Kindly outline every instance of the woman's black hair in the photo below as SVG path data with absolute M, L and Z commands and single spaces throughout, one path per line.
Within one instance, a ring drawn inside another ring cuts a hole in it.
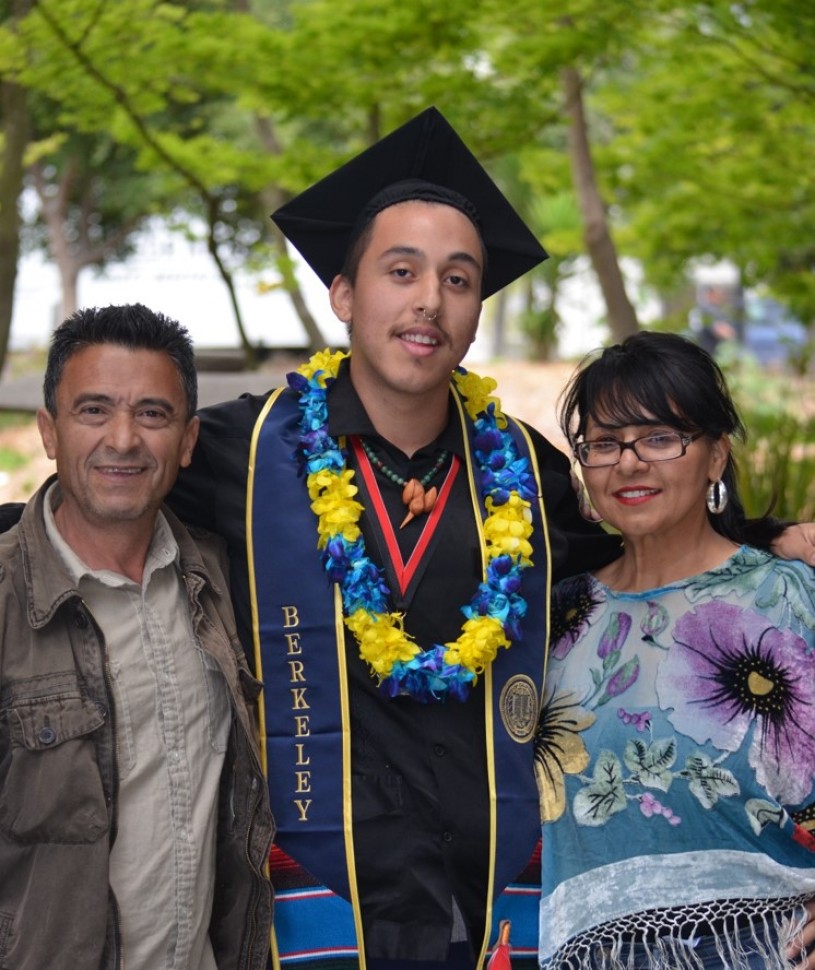
M 725 435 L 745 440 L 746 432 L 730 394 L 723 373 L 709 353 L 689 340 L 676 334 L 640 331 L 618 344 L 585 358 L 563 392 L 559 405 L 560 425 L 572 447 L 583 437 L 589 418 L 607 427 L 656 424 L 687 432 L 700 431 L 713 440 Z M 707 514 L 712 526 L 719 533 L 736 542 L 746 542 L 760 532 L 755 521 L 748 527 L 737 487 L 736 462 L 731 452 L 722 476 L 730 500 L 722 515 Z

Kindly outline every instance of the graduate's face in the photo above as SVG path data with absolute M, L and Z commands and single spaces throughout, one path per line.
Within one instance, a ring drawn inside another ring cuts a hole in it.
M 174 483 L 179 467 L 189 465 L 197 436 L 198 418 L 187 419 L 187 398 L 176 366 L 166 353 L 102 343 L 78 350 L 67 360 L 56 392 L 56 415 L 44 410 L 38 411 L 38 424 L 48 458 L 55 459 L 63 497 L 63 515 L 69 515 L 75 525 L 99 526 L 113 522 L 144 522 L 152 527 L 154 513 Z
M 467 217 L 449 205 L 407 200 L 377 214 L 353 284 L 344 277 L 337 277 L 330 288 L 333 311 L 350 326 L 352 354 L 350 374 L 358 391 L 421 395 L 446 389 L 452 370 L 460 363 L 476 334 L 480 312 L 483 265 L 482 247 L 476 229 Z

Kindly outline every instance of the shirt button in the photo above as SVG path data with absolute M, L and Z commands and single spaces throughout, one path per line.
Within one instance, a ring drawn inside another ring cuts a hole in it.
M 442 840 L 446 843 L 450 844 L 453 840 L 453 834 L 449 831 L 444 831 L 442 834 Z
M 433 746 L 433 750 L 436 756 L 443 757 L 446 753 L 446 747 L 442 744 L 436 744 Z
M 41 743 L 45 745 L 53 744 L 56 739 L 56 733 L 53 728 L 49 726 L 45 726 L 39 731 L 38 738 Z
M 87 617 L 83 611 L 77 610 L 74 620 L 76 627 L 80 629 L 85 629 L 88 625 L 88 621 Z

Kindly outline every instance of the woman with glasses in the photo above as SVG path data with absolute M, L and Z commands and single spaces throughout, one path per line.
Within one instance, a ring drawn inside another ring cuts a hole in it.
M 541 963 L 542 967 L 629 970 L 777 968 L 808 964 L 801 930 L 815 890 L 815 603 L 812 568 L 749 547 L 730 442 L 744 432 L 719 368 L 703 349 L 676 335 L 641 332 L 584 363 L 564 393 L 561 418 L 595 511 L 624 537 L 624 555 L 596 572 L 565 580 L 553 591 L 552 630 L 546 695 L 535 741 L 543 820 Z

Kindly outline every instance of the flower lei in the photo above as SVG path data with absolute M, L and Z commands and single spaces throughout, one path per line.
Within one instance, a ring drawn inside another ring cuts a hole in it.
M 470 603 L 460 608 L 466 619 L 457 641 L 422 650 L 404 630 L 403 615 L 388 611 L 389 590 L 381 571 L 368 556 L 358 523 L 364 508 L 354 497 L 358 491 L 341 445 L 328 434 L 327 392 L 346 353 L 321 351 L 288 377 L 288 383 L 300 396 L 301 421 L 299 443 L 294 455 L 306 475 L 311 507 L 317 517 L 318 545 L 329 580 L 340 584 L 345 623 L 358 641 L 361 658 L 369 665 L 388 697 L 407 693 L 422 702 L 445 699 L 449 695 L 464 701 L 478 676 L 493 661 L 499 649 L 521 637 L 520 622 L 528 607 L 520 591 L 523 570 L 531 564 L 532 517 L 529 503 L 538 493 L 527 458 L 519 456 L 497 399 L 489 395 L 497 383 L 459 368 L 453 376 L 475 430 L 474 449 L 487 516 L 483 526 L 486 545 L 487 571 Z

